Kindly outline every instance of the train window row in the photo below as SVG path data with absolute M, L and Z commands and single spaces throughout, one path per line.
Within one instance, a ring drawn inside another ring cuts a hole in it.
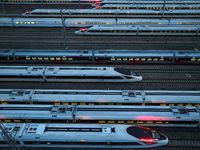
M 127 12 L 126 14 L 126 12 L 122 13 L 124 12 L 118 13 L 110 13 L 112 12 L 108 13 L 88 13 L 76 12 L 72 12 L 70 13 L 61 13 L 64 15 L 161 15 L 163 14 L 159 12 L 153 13 L 154 12 L 150 13 L 131 13 Z M 60 13 L 43 12 L 37 12 L 39 13 L 35 12 L 30 13 L 36 15 L 43 15 L 41 14 L 46 15 L 60 15 Z M 163 13 L 166 15 L 200 15 L 200 13 L 177 13 L 179 14 L 175 13 Z
M 9 21 L 0 21 L 0 25 L 1 23 L 4 24 L 9 23 Z
M 159 58 L 116 58 L 112 57 L 114 58 L 100 58 L 102 60 L 106 60 L 107 61 L 111 60 L 112 61 L 159 61 L 172 60 L 172 58 L 161 58 L 163 57 Z M 98 60 L 99 58 L 97 57 L 94 59 Z
M 143 32 L 147 33 L 151 33 L 149 32 L 153 33 L 151 32 L 155 33 L 153 32 L 158 33 L 191 33 L 191 32 L 195 33 L 198 31 L 196 30 L 192 30 L 194 31 L 189 30 L 175 31 L 170 30 L 170 31 L 163 30 L 155 31 L 153 29 L 151 30 L 145 30 L 147 31 L 143 30 L 145 31 L 141 30 L 137 31 L 138 30 L 111 30 L 113 29 L 109 30 L 103 30 L 99 29 L 101 30 L 90 30 L 87 32 L 101 32 L 105 33 L 106 32 L 121 33 L 134 33 L 141 32 L 145 33 Z
M 76 60 L 90 60 L 93 58 L 89 57 L 77 57 L 73 58 L 69 57 L 16 57 L 17 60 L 48 60 L 52 61 L 57 60 L 64 60 L 62 61 L 69 60 L 69 61 Z
M 38 24 L 38 22 L 21 22 L 15 21 L 15 24 Z
M 150 9 L 159 10 L 164 8 L 162 7 L 118 7 L 120 6 L 116 7 L 110 7 L 112 6 L 108 7 L 103 7 L 100 9 Z M 177 7 L 173 6 L 175 7 L 165 7 L 165 9 L 200 9 L 200 7 L 190 7 L 192 6 L 188 7 Z
M 110 57 L 105 58 L 107 57 L 98 58 L 100 57 L 95 57 L 95 60 L 99 60 L 100 59 L 100 60 L 111 61 L 109 60 L 114 61 L 170 61 L 173 59 L 170 57 L 152 58 L 145 57 L 141 58 L 120 58 L 114 57 L 110 58 Z M 51 60 L 49 61 L 56 60 L 64 60 L 62 61 L 67 60 L 71 61 L 74 60 L 92 60 L 92 57 L 78 57 L 80 58 L 76 57 L 75 58 L 65 57 L 17 57 L 14 59 L 19 60 Z M 193 57 L 191 58 L 175 58 L 175 60 L 184 61 L 200 61 L 200 58 L 197 58 Z M 0 60 L 13 60 L 13 57 L 0 57 Z
M 8 2 L 35 2 L 32 0 L 19 0 L 21 1 L 17 0 L 8 0 Z

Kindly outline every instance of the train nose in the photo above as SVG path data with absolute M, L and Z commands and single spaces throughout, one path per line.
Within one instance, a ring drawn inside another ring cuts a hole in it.
M 137 76 L 138 81 L 142 81 L 142 76 Z

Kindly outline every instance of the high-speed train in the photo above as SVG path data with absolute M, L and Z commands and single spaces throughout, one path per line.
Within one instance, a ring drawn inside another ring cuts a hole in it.
M 138 10 L 132 9 L 106 9 L 37 9 L 30 11 L 26 11 L 26 12 L 22 14 L 22 16 L 29 17 L 57 17 L 62 18 L 60 17 L 75 18 L 94 18 L 98 17 L 103 18 L 151 18 L 149 17 L 154 18 L 199 18 L 200 12 L 200 10 L 199 9 L 179 10 L 153 10 L 147 9 L 143 10 L 139 9 Z
M 142 80 L 142 77 L 140 76 L 128 69 L 119 68 L 107 67 L 73 67 L 69 66 L 65 67 L 65 66 L 60 67 L 58 66 L 0 66 L 0 81 L 29 81 L 50 82 L 137 82 Z
M 184 35 L 195 36 L 200 35 L 199 30 L 200 32 L 200 27 L 188 26 L 178 26 L 164 26 L 160 27 L 156 26 L 152 27 L 144 26 L 137 27 L 139 26 L 125 25 L 94 25 L 93 27 L 87 28 L 82 28 L 78 31 L 75 31 L 75 34 L 78 35 L 115 35 L 113 36 L 120 35 L 177 35 L 179 36 Z
M 170 127 L 198 127 L 200 122 L 200 107 L 198 106 L 137 106 L 123 106 L 97 105 L 25 105 L 10 104 L 8 105 L 0 105 L 0 122 L 35 122 L 39 123 L 43 122 L 70 123 L 107 123 L 132 124 L 153 126 Z
M 180 9 L 178 10 L 183 9 L 200 9 L 200 4 L 189 4 L 191 5 L 185 4 L 164 4 L 166 5 L 160 4 L 105 4 L 101 6 L 101 5 L 96 6 L 95 9 L 151 9 L 155 10 L 170 9 Z
M 11 136 L 12 136 L 19 147 L 56 147 L 70 148 L 68 147 L 75 148 L 147 148 L 161 146 L 168 144 L 168 138 L 164 134 L 156 132 L 156 131 L 146 127 L 129 125 L 107 124 L 60 124 L 30 123 L 22 124 L 24 123 L 4 123 L 4 127 Z M 0 134 L 0 147 L 8 147 L 8 145 L 3 137 Z
M 6 50 L 2 49 L 4 50 L 0 50 L 0 62 L 8 62 L 6 63 L 13 62 L 24 62 L 29 63 L 27 62 L 35 63 L 39 62 L 52 63 L 124 63 L 129 64 L 148 63 L 152 63 L 157 64 L 161 63 L 168 64 L 200 64 L 200 52 L 198 51 L 180 51 L 158 50 L 144 50 L 140 51 L 136 50 L 34 50 L 18 49 Z
M 0 27 L 64 27 L 62 26 L 69 27 L 90 27 L 94 25 L 134 25 L 138 26 L 142 25 L 151 26 L 155 26 L 167 25 L 165 26 L 172 25 L 188 26 L 190 25 L 195 26 L 199 26 L 200 24 L 200 19 L 163 19 L 165 18 L 159 19 L 137 19 L 120 18 L 116 19 L 112 18 L 64 18 L 62 23 L 62 18 L 27 18 L 0 18 Z
M 122 0 L 2 0 L 1 3 L 10 4 L 31 4 L 29 3 L 38 4 L 94 4 L 98 5 L 96 4 L 114 3 L 123 4 L 123 3 L 127 4 L 131 3 L 140 4 L 162 4 L 165 2 L 162 0 L 129 0 L 128 1 Z M 168 4 L 199 4 L 200 2 L 197 0 L 191 0 L 193 1 L 185 0 L 166 0 L 165 3 Z
M 166 105 L 173 106 L 200 106 L 200 91 L 154 91 L 146 90 L 142 91 L 136 90 L 58 90 L 54 89 L 50 90 L 44 89 L 1 89 L 0 92 L 1 104 L 49 104 L 62 105 L 60 104 L 67 105 L 124 105 L 153 105 L 168 106 Z
M 166 1 L 162 0 L 104 0 L 100 2 L 95 3 L 99 5 L 110 4 L 140 4 L 138 5 L 143 4 L 151 4 L 149 5 L 156 4 L 154 5 L 159 4 L 165 4 L 163 3 L 168 4 L 189 4 L 187 5 L 194 4 L 200 4 L 199 0 L 190 0 L 192 1 L 186 0 L 164 0 Z M 95 5 L 93 4 L 92 4 L 93 6 Z

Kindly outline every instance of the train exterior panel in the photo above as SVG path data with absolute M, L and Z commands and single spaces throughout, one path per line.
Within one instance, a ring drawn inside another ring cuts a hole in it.
M 17 66 L 7 67 L 1 66 L 0 69 L 1 73 L 0 74 L 1 81 L 31 81 L 29 80 L 36 81 L 43 81 L 43 73 L 45 69 L 45 67 L 39 66 L 35 67 L 29 66 L 30 67 L 26 66 Z
M 140 127 L 128 125 L 102 125 L 94 124 L 96 125 L 88 124 L 51 124 L 31 123 L 23 124 L 21 123 L 15 124 L 8 123 L 3 125 L 7 128 L 9 133 L 13 136 L 16 142 L 18 142 L 20 147 L 61 147 L 84 148 L 82 147 L 89 148 L 103 148 L 101 147 L 108 148 L 142 148 L 155 147 L 165 145 L 168 143 L 168 138 L 164 135 L 148 128 L 144 127 Z M 0 141 L 2 141 L 0 145 L 2 147 L 7 147 L 8 145 L 3 143 L 4 139 L 0 135 Z
M 101 106 L 92 106 L 76 105 L 78 106 L 70 105 L 15 105 L 9 104 L 11 105 L 0 105 L 0 112 L 1 114 L 0 118 L 2 122 L 9 122 L 13 121 L 24 122 L 30 121 L 37 122 L 45 122 L 49 121 L 71 123 L 69 122 L 78 123 L 120 123 L 125 124 L 123 123 L 153 126 L 171 126 L 176 127 L 180 126 L 189 127 L 198 127 L 200 119 L 199 107 L 189 106 L 162 106 L 164 107 L 156 106 L 106 106 L 107 105 Z

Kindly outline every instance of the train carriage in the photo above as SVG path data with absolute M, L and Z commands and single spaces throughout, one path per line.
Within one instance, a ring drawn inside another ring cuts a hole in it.
M 70 67 L 44 66 L 1 66 L 0 69 L 0 81 L 30 81 L 51 82 L 137 82 L 142 80 L 142 77 L 138 75 L 132 71 L 128 69 L 117 68 L 109 67 Z
M 9 104 L 11 105 L 0 105 L 0 114 L 1 112 L 0 120 L 3 122 L 35 122 L 39 123 L 42 122 L 73 123 L 94 123 L 92 124 L 101 123 L 107 123 L 132 124 L 154 126 L 158 126 L 165 127 L 163 126 L 172 127 L 195 127 L 199 126 L 200 115 L 199 112 L 199 107 L 191 106 L 130 106 L 109 106 L 104 105 L 100 106 L 84 105 L 76 105 L 78 106 L 70 105 L 15 105 Z
M 128 125 L 116 125 L 118 124 L 113 125 L 85 124 L 58 124 L 32 123 L 28 123 L 24 124 L 20 123 L 7 123 L 3 125 L 7 130 L 14 138 L 14 140 L 18 143 L 20 147 L 56 147 L 70 148 L 68 147 L 75 148 L 109 148 L 147 148 L 161 146 L 168 144 L 168 138 L 164 135 L 148 128 L 139 126 L 140 127 Z M 0 147 L 9 147 L 6 143 L 4 138 L 0 135 Z

